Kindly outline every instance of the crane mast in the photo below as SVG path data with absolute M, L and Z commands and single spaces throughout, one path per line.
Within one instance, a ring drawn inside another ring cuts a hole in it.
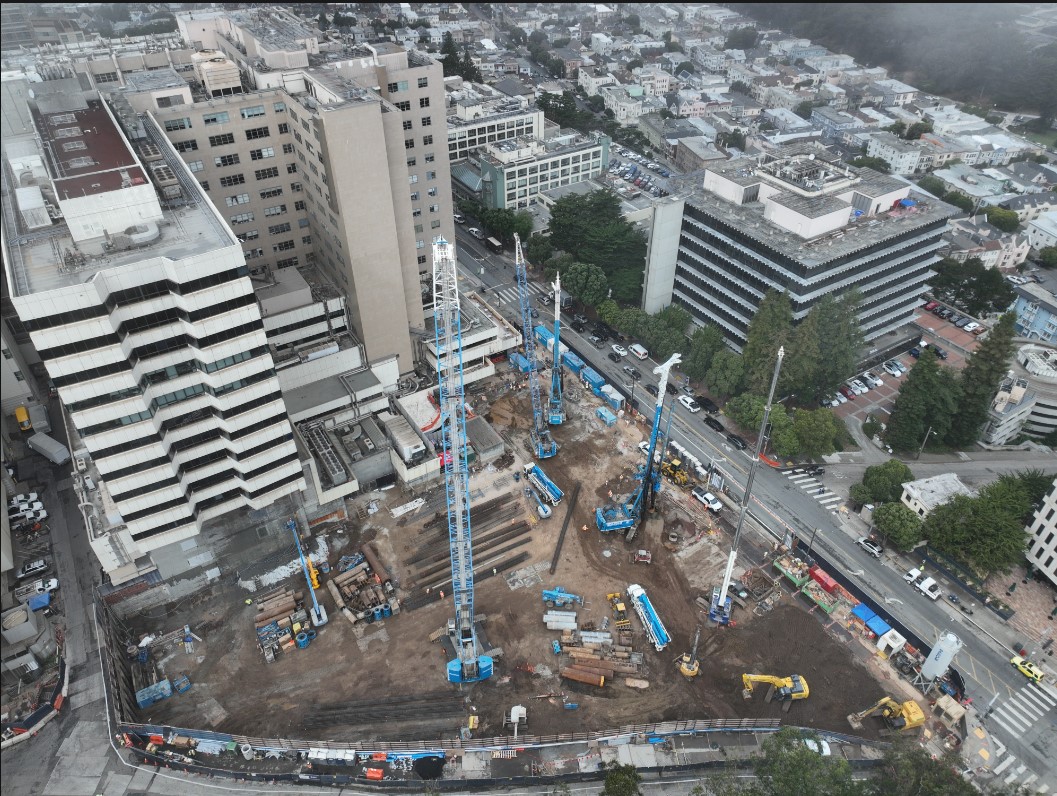
M 515 233 L 515 265 L 521 314 L 523 339 L 526 356 L 530 364 L 528 375 L 533 414 L 533 422 L 530 434 L 534 452 L 538 459 L 550 458 L 557 453 L 557 444 L 552 438 L 545 421 L 538 375 L 536 371 L 535 342 L 533 330 L 526 269 L 519 236 Z M 554 345 L 557 349 L 557 339 Z
M 554 293 L 554 326 L 553 349 L 553 359 L 550 396 L 548 410 L 548 421 L 550 425 L 560 425 L 566 421 L 566 413 L 564 409 L 562 391 L 562 375 L 560 343 L 561 282 L 559 274 L 552 285 Z
M 461 317 L 454 246 L 440 237 L 433 244 L 433 276 L 435 335 L 437 356 L 442 438 L 442 458 L 444 471 L 455 618 L 449 621 L 449 633 L 457 658 L 447 663 L 447 677 L 450 682 L 475 682 L 492 676 L 493 658 L 478 654 L 473 607 L 474 594 L 469 495 L 461 330 Z

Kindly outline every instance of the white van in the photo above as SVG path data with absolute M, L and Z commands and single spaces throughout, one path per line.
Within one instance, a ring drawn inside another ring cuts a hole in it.
M 649 355 L 648 351 L 642 346 L 638 344 L 634 344 L 628 347 L 628 351 L 637 358 L 641 360 L 647 359 Z
M 936 581 L 932 577 L 928 577 L 916 584 L 916 588 L 931 599 L 936 601 L 940 595 L 940 590 Z

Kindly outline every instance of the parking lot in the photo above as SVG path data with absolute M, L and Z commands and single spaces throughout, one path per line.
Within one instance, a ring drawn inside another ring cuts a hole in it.
M 921 330 L 921 340 L 933 346 L 939 346 L 948 356 L 940 363 L 944 366 L 959 370 L 963 368 L 967 358 L 978 346 L 982 337 L 958 328 L 951 321 L 940 318 L 922 307 L 916 310 L 912 324 Z M 870 370 L 884 383 L 832 409 L 842 419 L 855 418 L 862 424 L 871 416 L 884 423 L 891 413 L 901 385 L 909 374 L 896 377 L 885 371 L 881 365 Z M 917 360 L 907 351 L 891 358 L 909 370 Z

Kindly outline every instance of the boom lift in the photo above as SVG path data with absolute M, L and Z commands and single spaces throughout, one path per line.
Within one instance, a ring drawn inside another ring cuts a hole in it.
M 681 674 L 688 679 L 691 679 L 700 673 L 700 664 L 697 655 L 697 651 L 701 628 L 699 626 L 696 631 L 691 651 L 688 653 L 684 653 L 678 661 L 678 667 Z
M 439 237 L 433 244 L 433 277 L 435 334 L 438 365 L 439 401 L 441 412 L 442 449 L 452 576 L 452 593 L 456 616 L 448 622 L 448 630 L 457 658 L 447 663 L 447 679 L 454 683 L 474 682 L 486 679 L 493 674 L 493 658 L 479 654 L 474 621 L 473 606 L 474 594 L 466 429 L 460 310 L 454 246 Z
M 550 425 L 559 425 L 565 422 L 566 416 L 563 403 L 562 386 L 562 370 L 560 346 L 560 334 L 561 286 L 559 273 L 552 285 L 554 292 L 554 329 L 552 349 L 553 358 L 550 395 L 548 407 L 548 421 Z
M 535 341 L 533 330 L 526 268 L 519 236 L 515 233 L 515 266 L 521 314 L 523 342 L 526 357 L 530 364 L 528 378 L 533 411 L 533 423 L 530 433 L 533 449 L 537 458 L 542 459 L 549 458 L 557 454 L 557 444 L 552 438 L 544 417 L 538 374 L 536 370 Z M 554 351 L 559 352 L 558 340 L 554 339 Z
M 792 702 L 807 699 L 810 692 L 806 680 L 800 675 L 792 675 L 786 678 L 765 675 L 743 674 L 743 695 L 747 700 L 752 698 L 754 683 L 765 683 L 770 686 L 765 701 L 769 703 L 776 699 L 783 703 L 782 712 L 788 712 Z
M 925 716 L 923 711 L 916 701 L 912 700 L 900 703 L 886 695 L 868 708 L 860 712 L 849 715 L 848 720 L 852 727 L 857 730 L 863 729 L 863 719 L 872 716 L 880 716 L 887 727 L 881 731 L 882 737 L 916 729 L 924 725 L 925 721 Z
M 626 541 L 631 542 L 636 535 L 639 522 L 647 496 L 653 499 L 660 488 L 660 469 L 655 459 L 668 377 L 670 369 L 681 362 L 681 356 L 676 352 L 664 363 L 655 368 L 653 372 L 659 376 L 658 394 L 650 439 L 645 462 L 636 477 L 642 484 L 622 503 L 610 504 L 596 509 L 596 525 L 600 531 L 607 532 L 627 530 Z

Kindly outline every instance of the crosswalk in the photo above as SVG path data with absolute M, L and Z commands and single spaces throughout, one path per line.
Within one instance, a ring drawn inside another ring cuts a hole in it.
M 496 291 L 489 290 L 487 294 L 500 300 L 503 305 L 519 302 L 518 289 L 516 283 L 505 287 L 500 288 Z M 536 305 L 535 298 L 551 291 L 546 291 L 543 287 L 534 283 L 528 283 L 529 292 L 534 306 Z M 542 315 L 545 308 L 538 307 Z
M 1057 718 L 1057 688 L 1047 683 L 1038 684 L 1028 683 L 1023 686 L 1020 691 L 989 711 L 988 719 L 1014 737 L 1021 738 L 1031 729 L 1041 724 L 1054 722 Z M 1026 765 L 1009 753 L 1005 746 L 992 735 L 992 739 L 996 744 L 995 757 L 999 760 L 991 772 L 1006 785 L 1015 784 L 1032 792 L 1043 794 L 1051 792 L 1049 783 L 1038 782 L 1038 775 L 1028 770 Z
M 794 468 L 785 471 L 785 475 L 799 488 L 812 496 L 824 507 L 836 515 L 839 504 L 843 501 L 842 497 L 826 488 L 818 478 L 808 474 L 803 468 Z

